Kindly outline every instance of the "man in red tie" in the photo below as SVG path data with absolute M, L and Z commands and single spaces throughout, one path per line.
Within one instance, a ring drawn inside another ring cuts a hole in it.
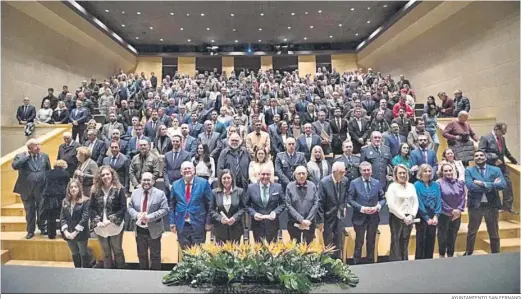
M 210 230 L 210 220 L 209 207 L 211 199 L 211 189 L 208 181 L 199 177 L 195 176 L 195 168 L 192 162 L 186 161 L 181 164 L 181 171 L 184 177 L 176 181 L 172 184 L 170 195 L 170 210 L 169 214 L 171 231 L 177 233 L 177 237 L 182 248 L 184 249 L 193 245 L 204 243 L 206 239 L 206 230 Z

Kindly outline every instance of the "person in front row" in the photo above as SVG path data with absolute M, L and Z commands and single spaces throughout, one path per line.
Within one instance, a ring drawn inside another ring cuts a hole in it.
M 284 193 L 281 185 L 277 183 L 271 183 L 271 169 L 265 165 L 260 169 L 259 176 L 259 182 L 248 186 L 247 195 L 248 200 L 246 202 L 249 215 L 253 218 L 251 226 L 255 242 L 260 242 L 262 238 L 270 242 L 276 241 L 279 229 L 279 216 L 284 210 Z
M 436 231 L 441 210 L 441 192 L 439 184 L 433 180 L 433 168 L 428 164 L 423 164 L 418 167 L 417 178 L 418 180 L 414 184 L 417 194 L 419 205 L 419 213 L 420 222 L 415 224 L 416 234 L 416 243 L 415 260 L 422 259 L 432 259 L 435 245 Z
M 66 195 L 63 200 L 60 215 L 60 220 L 61 232 L 71 251 L 73 261 L 75 268 L 90 268 L 91 257 L 88 251 L 89 227 L 88 229 L 89 217 L 90 199 L 84 196 L 81 183 L 78 180 L 72 179 L 68 184 L 66 188 Z
M 152 174 L 148 172 L 144 172 L 141 178 L 141 187 L 133 191 L 128 206 L 128 210 L 131 221 L 136 222 L 135 229 L 135 233 L 140 270 L 149 270 L 149 264 L 151 270 L 161 270 L 161 237 L 164 230 L 164 225 L 163 220 L 164 216 L 168 214 L 168 202 L 165 193 L 161 190 L 154 187 L 155 182 Z M 149 262 L 149 252 L 150 254 L 150 265 Z
M 381 209 L 386 203 L 382 187 L 378 179 L 372 178 L 372 167 L 369 162 L 363 161 L 360 165 L 360 172 L 362 176 L 352 181 L 349 188 L 347 202 L 353 209 L 352 223 L 356 234 L 353 261 L 354 264 L 358 264 L 361 259 L 362 249 L 365 237 L 366 241 L 366 262 L 374 263 L 375 241 L 380 220 L 379 213 Z
M 438 234 L 437 232 L 439 251 L 439 256 L 444 258 L 446 253 L 448 257 L 452 257 L 454 254 L 456 238 L 461 224 L 461 214 L 464 210 L 466 194 L 464 181 L 458 180 L 455 175 L 452 165 L 446 162 L 442 162 L 438 175 L 441 178 L 437 181 L 440 187 L 442 204 L 442 212 L 440 215 L 438 223 Z
M 349 185 L 349 180 L 345 176 L 346 169 L 344 163 L 339 161 L 333 163 L 332 168 L 332 174 L 323 178 L 318 185 L 320 202 L 319 215 L 318 223 L 322 228 L 324 241 L 325 245 L 333 244 L 337 250 L 333 253 L 335 258 L 341 258 L 343 241 L 342 238 L 344 234 L 342 220 L 347 215 L 347 197 Z
M 181 170 L 183 178 L 173 182 L 170 192 L 169 210 L 170 230 L 177 234 L 178 240 L 183 250 L 193 245 L 204 243 L 206 239 L 206 231 L 211 229 L 209 208 L 211 200 L 211 189 L 208 181 L 199 177 L 195 176 L 195 168 L 192 162 L 186 161 L 181 164 Z
M 108 269 L 113 268 L 113 264 L 112 255 L 114 255 L 116 268 L 121 269 L 125 268 L 125 259 L 122 246 L 124 230 L 124 217 L 127 210 L 127 202 L 124 188 L 121 184 L 115 171 L 110 166 L 104 165 L 99 168 L 94 178 L 94 184 L 92 188 L 90 211 L 91 226 L 96 234 L 101 245 L 103 253 L 104 268 Z
M 213 233 L 217 243 L 222 243 L 227 241 L 240 242 L 241 237 L 244 233 L 243 216 L 245 211 L 244 198 L 245 193 L 242 188 L 236 187 L 234 178 L 230 170 L 226 169 L 221 171 L 218 183 L 218 187 L 212 191 L 212 197 L 210 205 L 210 211 L 213 222 Z
M 316 218 L 319 208 L 319 199 L 317 186 L 311 181 L 307 180 L 308 173 L 306 168 L 303 166 L 298 166 L 295 170 L 294 174 L 296 181 L 289 183 L 286 190 L 286 208 L 288 211 L 288 222 L 287 229 L 291 239 L 296 239 L 297 243 L 304 242 L 310 244 L 313 240 L 315 236 L 315 230 Z
M 501 204 L 498 191 L 503 190 L 506 186 L 506 182 L 502 173 L 499 167 L 486 164 L 487 158 L 485 152 L 478 150 L 474 152 L 474 157 L 475 166 L 469 167 L 465 170 L 465 183 L 468 190 L 467 203 L 469 218 L 466 251 L 464 255 L 472 255 L 474 248 L 476 236 L 478 230 L 481 224 L 482 219 L 484 216 L 490 241 L 491 253 L 499 253 L 500 249 L 500 242 L 498 222 L 499 218 L 499 211 Z
M 408 249 L 409 241 L 413 225 L 413 221 L 417 214 L 419 205 L 416 190 L 413 184 L 409 182 L 409 170 L 407 166 L 403 164 L 397 164 L 394 169 L 393 174 L 393 182 L 389 185 L 386 196 L 389 212 L 389 223 L 391 235 L 391 244 L 389 258 L 390 261 L 408 260 Z M 406 142 L 402 144 L 408 146 Z

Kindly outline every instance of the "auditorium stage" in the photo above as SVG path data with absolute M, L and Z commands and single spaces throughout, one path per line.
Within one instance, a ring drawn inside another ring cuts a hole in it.
M 495 254 L 444 259 L 410 261 L 352 266 L 353 271 L 359 276 L 360 282 L 356 288 L 348 289 L 343 289 L 336 285 L 322 285 L 313 289 L 311 293 L 478 293 L 520 293 L 520 258 L 519 253 L 502 253 Z M 184 286 L 170 287 L 162 285 L 161 278 L 169 272 L 161 271 L 116 270 L 92 269 L 76 269 L 18 266 L 2 266 L 1 277 L 2 293 L 196 293 L 205 291 Z

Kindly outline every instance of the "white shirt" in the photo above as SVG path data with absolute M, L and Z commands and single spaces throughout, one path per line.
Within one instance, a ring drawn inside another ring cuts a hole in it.
M 416 191 L 414 185 L 408 182 L 405 187 L 398 183 L 393 182 L 389 186 L 387 191 L 386 196 L 389 212 L 397 217 L 402 220 L 404 219 L 406 214 L 413 215 L 411 216 L 415 217 L 418 211 L 418 200 Z
M 225 191 L 223 194 L 223 205 L 227 213 L 229 210 L 231 206 L 231 192 L 228 196 Z

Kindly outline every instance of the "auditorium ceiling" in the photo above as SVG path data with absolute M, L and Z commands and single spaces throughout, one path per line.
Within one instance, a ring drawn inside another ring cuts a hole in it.
M 217 45 L 271 44 L 344 43 L 355 45 L 366 38 L 392 18 L 407 2 L 401 1 L 312 1 L 301 2 L 273 1 L 268 2 L 258 1 L 162 1 L 155 2 L 140 1 L 79 1 L 78 3 L 130 44 L 136 46 L 159 45 Z

